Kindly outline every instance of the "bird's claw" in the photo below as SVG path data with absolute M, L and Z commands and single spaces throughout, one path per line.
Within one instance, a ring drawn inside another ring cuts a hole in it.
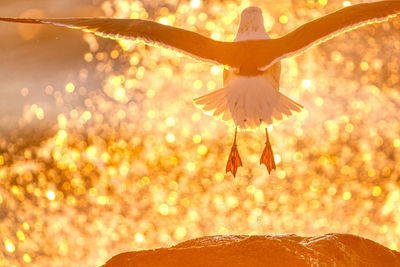
M 260 164 L 264 164 L 266 166 L 269 173 L 269 175 L 274 168 L 275 171 L 276 167 L 274 156 L 271 145 L 269 141 L 266 142 L 266 147 L 265 147 L 260 160 Z
M 232 147 L 227 163 L 226 168 L 226 173 L 231 172 L 234 176 L 235 178 L 237 170 L 237 169 L 242 166 L 242 162 L 237 149 L 236 145 L 235 143 Z

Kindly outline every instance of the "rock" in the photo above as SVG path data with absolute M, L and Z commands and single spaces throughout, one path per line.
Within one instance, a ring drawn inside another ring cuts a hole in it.
M 180 243 L 170 248 L 163 248 L 142 251 L 122 253 L 110 259 L 104 266 L 109 267 L 131 266 L 140 267 L 144 266 L 171 267 L 185 266 L 192 267 L 215 267 L 219 266 L 238 267 L 248 267 L 269 266 L 273 267 L 302 266 L 334 266 L 391 267 L 400 266 L 400 253 L 389 249 L 373 241 L 349 234 L 330 234 L 314 237 L 303 237 L 290 234 L 286 235 L 268 235 L 248 236 L 244 235 L 226 236 L 211 236 L 198 238 Z

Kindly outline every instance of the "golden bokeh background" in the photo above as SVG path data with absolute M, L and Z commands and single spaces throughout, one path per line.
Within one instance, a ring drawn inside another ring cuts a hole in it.
M 233 129 L 203 113 L 192 104 L 192 99 L 222 86 L 222 67 L 198 63 L 170 52 L 126 41 L 105 41 L 91 34 L 74 32 L 72 36 L 88 45 L 83 51 L 70 47 L 81 67 L 60 73 L 41 89 L 38 97 L 28 86 L 14 89 L 24 103 L 3 101 L 2 111 L 13 108 L 22 111 L 12 124 L 4 111 L 0 136 L 0 266 L 98 266 L 114 255 L 121 252 L 172 245 L 180 241 L 206 235 L 295 233 L 299 235 L 317 235 L 331 232 L 350 233 L 372 239 L 392 249 L 400 250 L 400 117 L 399 71 L 400 45 L 400 20 L 396 18 L 389 22 L 368 26 L 340 36 L 297 57 L 283 60 L 281 91 L 305 107 L 303 112 L 273 127 L 270 135 L 278 168 L 270 176 L 259 161 L 265 141 L 263 131 L 238 133 L 238 148 L 244 164 L 235 178 L 223 173 L 233 137 Z M 290 1 L 257 0 L 251 1 L 110 0 L 93 2 L 100 10 L 99 14 L 108 17 L 149 19 L 195 31 L 218 40 L 232 41 L 236 33 L 240 11 L 251 5 L 262 7 L 266 28 L 272 37 L 278 37 L 306 22 L 345 6 L 364 1 L 314 0 Z M 21 40 L 34 40 L 49 31 L 65 33 L 73 30 L 42 26 L 35 34 L 23 27 L 18 28 Z M 31 12 L 48 15 L 45 9 Z M 58 50 L 56 43 L 47 49 Z M 23 57 L 29 61 L 29 53 Z

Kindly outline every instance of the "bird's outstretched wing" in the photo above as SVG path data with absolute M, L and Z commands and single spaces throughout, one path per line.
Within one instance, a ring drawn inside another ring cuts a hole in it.
M 45 19 L 23 18 L 0 18 L 0 21 L 5 21 L 22 23 L 45 24 L 51 24 L 95 33 L 95 34 L 105 38 L 141 41 L 149 45 L 170 49 L 198 60 L 215 64 L 230 65 L 229 55 L 233 52 L 230 43 L 217 41 L 194 32 L 166 25 L 151 21 L 135 19 L 96 18 L 65 18 Z
M 301 26 L 295 30 L 276 40 L 279 40 L 281 49 L 273 52 L 274 61 L 287 57 L 300 54 L 309 48 L 329 40 L 341 34 L 369 24 L 384 22 L 396 16 L 400 13 L 400 0 L 395 1 L 383 1 L 359 4 L 343 8 L 337 11 L 312 21 Z M 270 60 L 264 60 L 267 62 Z
M 400 0 L 395 1 L 382 1 L 355 5 L 347 7 L 303 25 L 290 33 L 277 39 L 239 41 L 241 42 L 225 42 L 217 41 L 194 32 L 149 21 L 141 20 L 98 18 L 41 19 L 15 18 L 0 18 L 0 21 L 7 21 L 25 23 L 50 24 L 79 29 L 97 34 L 103 37 L 142 41 L 148 44 L 174 50 L 186 55 L 202 61 L 229 66 L 240 69 L 264 70 L 284 58 L 299 54 L 311 47 L 317 45 L 343 33 L 368 24 L 382 22 L 400 13 Z

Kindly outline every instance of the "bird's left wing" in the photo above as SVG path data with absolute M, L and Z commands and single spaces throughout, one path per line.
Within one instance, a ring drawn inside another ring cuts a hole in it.
M 400 0 L 395 1 L 383 1 L 359 4 L 343 8 L 337 11 L 317 19 L 305 24 L 293 31 L 277 39 L 275 44 L 265 42 L 264 44 L 259 43 L 258 47 L 253 49 L 261 55 L 256 65 L 261 69 L 266 69 L 274 63 L 284 58 L 300 54 L 309 48 L 329 40 L 341 34 L 369 24 L 384 22 L 400 13 Z M 266 49 L 270 49 L 267 53 Z
M 0 21 L 5 21 L 22 23 L 45 24 L 50 24 L 72 28 L 95 33 L 95 34 L 106 38 L 130 40 L 141 41 L 149 45 L 160 47 L 173 50 L 182 54 L 196 59 L 200 61 L 216 64 L 229 65 L 234 67 L 239 63 L 231 56 L 236 54 L 236 46 L 229 42 L 220 42 L 191 31 L 158 23 L 151 21 L 135 19 L 92 18 L 69 18 L 47 19 L 19 18 L 0 18 Z

